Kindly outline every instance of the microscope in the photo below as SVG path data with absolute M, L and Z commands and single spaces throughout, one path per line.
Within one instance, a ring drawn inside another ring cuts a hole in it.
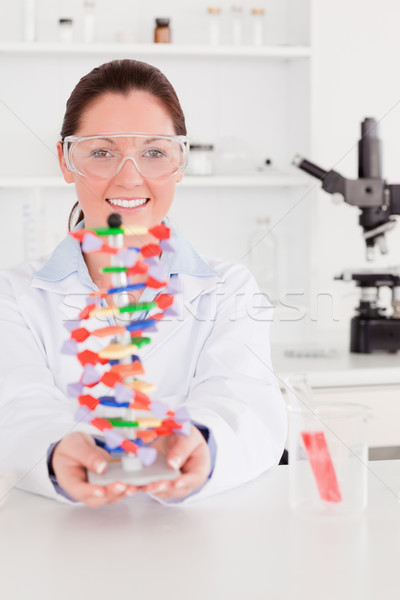
M 400 184 L 387 184 L 381 174 L 381 163 L 380 140 L 377 134 L 377 121 L 373 118 L 365 118 L 361 125 L 361 137 L 358 143 L 358 180 L 347 179 L 334 170 L 326 171 L 315 164 L 297 155 L 293 162 L 299 168 L 322 182 L 322 189 L 331 194 L 341 194 L 346 202 L 360 209 L 359 222 L 363 231 L 363 237 L 366 244 L 367 260 L 373 261 L 376 247 L 383 254 L 388 253 L 385 234 L 394 228 L 396 223 L 396 215 L 400 215 Z M 400 349 L 400 267 L 392 269 L 346 271 L 334 278 L 346 281 L 355 281 L 360 290 L 360 301 L 355 315 L 351 320 L 350 352 L 357 353 L 388 352 L 393 353 Z M 386 286 L 391 290 L 391 306 L 381 307 L 380 302 L 380 289 Z

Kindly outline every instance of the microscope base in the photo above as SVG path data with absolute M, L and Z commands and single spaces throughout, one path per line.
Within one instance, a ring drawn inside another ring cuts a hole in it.
M 358 316 L 351 318 L 351 330 L 350 351 L 354 353 L 371 353 L 377 351 L 384 351 L 394 353 L 400 349 L 400 319 L 363 319 Z

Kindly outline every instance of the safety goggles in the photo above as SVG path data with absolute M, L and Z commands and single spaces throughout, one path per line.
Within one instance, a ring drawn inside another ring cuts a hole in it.
M 143 133 L 107 133 L 90 136 L 66 136 L 63 142 L 63 151 L 66 164 L 69 170 L 93 179 L 108 179 L 117 175 L 127 160 L 131 160 L 140 174 L 146 178 L 154 179 L 170 177 L 183 170 L 187 164 L 188 154 L 188 139 L 184 136 L 176 136 L 158 135 Z

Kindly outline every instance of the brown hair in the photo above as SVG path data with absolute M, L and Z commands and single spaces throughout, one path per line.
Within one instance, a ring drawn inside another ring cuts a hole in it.
M 126 95 L 132 90 L 143 90 L 158 98 L 171 118 L 177 135 L 186 135 L 186 129 L 185 118 L 177 94 L 169 81 L 159 69 L 146 63 L 129 59 L 111 61 L 95 68 L 86 75 L 82 77 L 72 92 L 67 102 L 61 133 L 62 140 L 69 135 L 73 135 L 79 129 L 83 113 L 93 101 L 107 92 L 111 92 Z M 77 201 L 70 214 L 68 225 L 70 230 L 79 205 Z M 84 216 L 81 209 L 74 224 L 76 224 L 83 220 Z

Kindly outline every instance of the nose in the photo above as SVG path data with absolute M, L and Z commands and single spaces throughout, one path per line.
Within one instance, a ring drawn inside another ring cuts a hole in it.
M 123 159 L 114 178 L 116 182 L 127 187 L 134 185 L 139 185 L 143 183 L 143 177 L 138 170 L 135 162 L 133 157 L 128 156 Z

